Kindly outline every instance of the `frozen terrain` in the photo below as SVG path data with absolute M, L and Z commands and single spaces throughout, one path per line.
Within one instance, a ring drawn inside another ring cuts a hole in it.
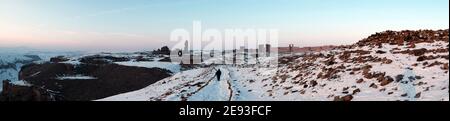
M 158 61 L 144 62 L 128 61 L 126 62 L 114 62 L 117 64 L 127 66 L 145 67 L 146 68 L 159 68 L 168 70 L 172 72 L 173 73 L 179 73 L 181 68 L 179 64 L 175 64 L 170 62 L 156 62 Z
M 269 100 L 282 101 L 331 101 L 335 100 L 354 101 L 449 101 L 449 72 L 448 30 L 436 32 L 424 31 L 413 32 L 409 31 L 378 33 L 354 45 L 340 47 L 329 51 L 324 51 L 297 56 L 284 55 L 279 58 L 281 64 L 276 68 L 268 68 L 255 65 L 215 65 L 205 68 L 183 71 L 140 90 L 100 99 L 99 101 L 252 101 Z M 220 81 L 214 78 L 214 74 L 219 68 L 223 73 Z M 265 63 L 273 61 L 278 58 L 259 58 Z M 401 39 L 405 35 L 418 36 L 405 39 Z

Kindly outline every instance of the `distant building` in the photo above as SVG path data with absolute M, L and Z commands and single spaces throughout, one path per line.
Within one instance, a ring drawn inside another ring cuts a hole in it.
M 189 52 L 189 44 L 187 39 L 185 42 L 184 52 L 186 53 Z
M 292 53 L 293 52 L 294 44 L 289 44 L 289 52 Z
M 266 51 L 265 46 L 266 45 L 263 44 L 259 45 L 258 49 L 259 48 L 258 50 L 260 51 L 264 51 L 265 49 Z
M 270 52 L 271 46 L 270 44 L 260 44 L 258 47 L 258 51 L 260 52 L 262 56 L 263 56 L 265 53 L 267 57 L 270 56 Z
M 270 44 L 266 44 L 266 49 L 265 47 L 266 51 L 266 56 L 269 57 L 270 55 L 271 45 Z
M 244 46 L 240 46 L 240 50 L 245 50 L 247 48 Z

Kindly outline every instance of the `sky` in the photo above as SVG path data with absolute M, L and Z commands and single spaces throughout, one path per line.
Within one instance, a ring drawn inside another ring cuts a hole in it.
M 84 51 L 132 51 L 151 50 L 166 45 L 175 44 L 169 40 L 171 32 L 176 29 L 183 28 L 192 32 L 193 21 L 201 21 L 203 29 L 277 29 L 279 33 L 279 45 L 286 46 L 291 43 L 297 46 L 341 45 L 354 43 L 374 33 L 388 30 L 449 29 L 449 0 L 443 0 L 125 0 L 0 0 L 0 47 L 27 47 L 44 49 Z

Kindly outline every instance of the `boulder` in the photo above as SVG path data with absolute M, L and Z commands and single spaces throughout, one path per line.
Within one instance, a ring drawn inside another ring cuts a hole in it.
M 51 92 L 45 89 L 39 88 L 35 86 L 24 86 L 11 84 L 9 80 L 5 80 L 1 83 L 3 83 L 3 89 L 1 93 L 0 94 L 0 101 L 56 101 L 61 99 L 61 97 L 57 94 L 53 92 Z
M 364 82 L 364 79 L 360 79 L 355 83 L 360 83 Z
M 389 76 L 386 77 L 381 81 L 380 86 L 385 86 L 389 84 L 395 80 L 391 77 Z
M 341 96 L 336 96 L 334 97 L 334 101 L 350 101 L 354 98 L 353 97 L 352 95 L 345 95 L 347 96 L 339 97 Z
M 362 91 L 358 88 L 358 89 L 353 90 L 353 93 L 352 94 L 354 95 Z

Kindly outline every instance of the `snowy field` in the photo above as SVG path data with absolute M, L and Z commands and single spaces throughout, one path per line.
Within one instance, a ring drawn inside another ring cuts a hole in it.
M 418 43 L 414 48 L 403 46 L 384 44 L 379 47 L 373 47 L 365 46 L 342 50 L 340 49 L 318 53 L 312 56 L 301 57 L 294 60 L 288 64 L 282 64 L 277 68 L 266 68 L 255 65 L 220 65 L 179 72 L 174 75 L 142 89 L 101 99 L 98 101 L 333 101 L 340 97 L 351 95 L 353 101 L 449 101 L 449 82 L 448 59 L 440 58 L 418 61 L 419 56 L 415 56 L 407 53 L 393 53 L 424 48 L 428 50 L 434 50 L 443 49 L 445 45 L 448 45 L 448 41 L 437 41 L 433 43 Z M 445 52 L 426 52 L 423 56 L 449 56 L 448 50 Z M 361 52 L 367 52 L 366 54 L 350 53 L 347 59 L 338 57 L 343 55 L 344 51 Z M 269 63 L 278 58 L 260 58 L 262 64 Z M 221 81 L 216 80 L 214 73 L 219 69 L 222 71 Z M 320 54 L 326 55 L 331 53 L 337 53 L 336 57 L 319 56 Z M 218 60 L 213 58 L 204 62 L 211 63 Z M 334 63 L 326 63 L 333 59 Z M 368 74 L 374 76 L 369 78 Z M 447 69 L 444 67 L 447 63 Z
M 159 68 L 168 70 L 172 72 L 173 73 L 179 73 L 181 68 L 179 64 L 175 64 L 170 62 L 159 62 L 155 61 L 151 62 L 142 62 L 128 61 L 126 62 L 114 62 L 117 64 L 127 66 L 143 67 L 148 68 Z

